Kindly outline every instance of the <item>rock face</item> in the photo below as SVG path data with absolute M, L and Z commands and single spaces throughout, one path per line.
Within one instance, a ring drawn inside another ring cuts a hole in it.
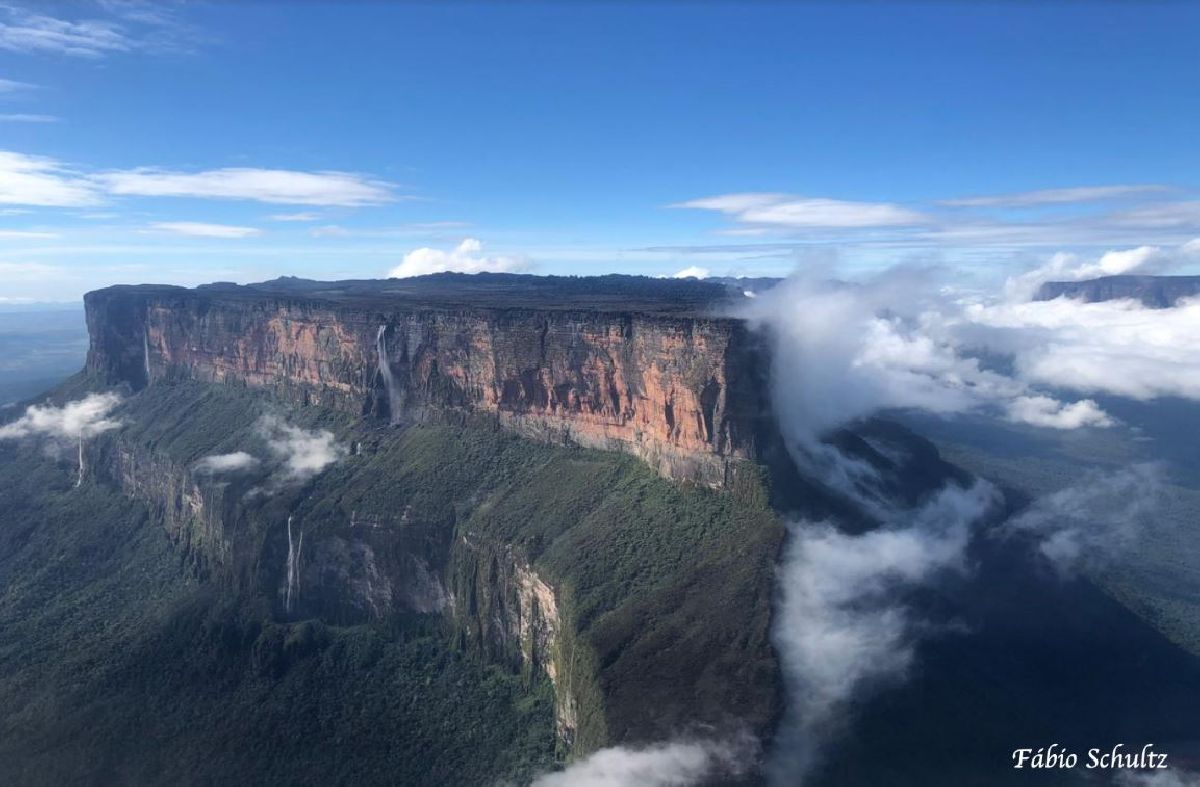
M 87 368 L 110 383 L 125 382 L 136 390 L 157 379 L 177 377 L 266 389 L 295 404 L 317 404 L 397 422 L 485 413 L 505 428 L 538 440 L 634 453 L 667 477 L 717 486 L 728 484 L 737 461 L 758 457 L 767 419 L 762 354 L 743 321 L 702 312 L 681 313 L 652 307 L 636 311 L 583 308 L 577 300 L 562 308 L 507 307 L 490 302 L 447 303 L 414 296 L 390 298 L 338 297 L 233 287 L 192 290 L 146 286 L 107 288 L 85 297 L 91 341 Z
M 1145 306 L 1153 308 L 1168 308 L 1175 305 L 1180 299 L 1200 296 L 1200 276 L 1162 276 L 1120 275 L 1075 282 L 1047 282 L 1041 286 L 1036 296 L 1036 300 L 1050 300 L 1063 296 L 1090 302 L 1124 299 L 1140 300 Z

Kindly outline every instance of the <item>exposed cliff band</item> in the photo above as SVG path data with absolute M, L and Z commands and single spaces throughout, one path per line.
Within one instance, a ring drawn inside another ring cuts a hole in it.
M 529 438 L 636 454 L 667 477 L 718 486 L 727 484 L 738 461 L 758 457 L 765 415 L 759 353 L 754 337 L 740 320 L 708 315 L 563 308 L 512 308 L 427 302 L 415 298 L 338 301 L 236 288 L 205 290 L 145 286 L 107 288 L 86 297 L 91 343 L 87 367 L 112 383 L 124 382 L 137 390 L 155 379 L 175 377 L 263 388 L 297 404 L 313 403 L 399 422 L 475 413 L 493 416 L 499 424 Z

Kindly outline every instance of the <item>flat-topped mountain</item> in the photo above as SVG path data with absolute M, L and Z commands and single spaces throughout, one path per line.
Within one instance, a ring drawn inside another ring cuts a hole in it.
M 666 476 L 716 486 L 727 485 L 738 461 L 755 458 L 768 419 L 760 344 L 742 320 L 729 316 L 731 304 L 746 296 L 720 283 L 624 276 L 585 278 L 442 274 L 411 279 L 329 282 L 284 278 L 253 285 L 213 284 L 192 289 L 151 285 L 110 287 L 85 297 L 91 342 L 87 368 L 112 384 L 127 383 L 134 391 L 161 377 L 261 387 L 292 403 L 317 404 L 395 422 L 444 419 L 484 413 L 512 431 L 547 442 L 623 451 L 640 457 Z
M 1125 299 L 1138 300 L 1150 308 L 1168 308 L 1174 305 L 1181 299 L 1200 295 L 1200 276 L 1117 275 L 1073 282 L 1061 281 L 1043 283 L 1035 296 L 1035 300 L 1050 300 L 1062 296 L 1092 302 Z

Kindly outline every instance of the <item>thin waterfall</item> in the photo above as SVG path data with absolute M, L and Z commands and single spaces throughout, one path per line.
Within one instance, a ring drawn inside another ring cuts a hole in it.
M 383 382 L 387 395 L 389 422 L 394 423 L 396 419 L 397 409 L 396 402 L 395 381 L 387 354 L 386 325 L 380 325 L 377 334 L 376 345 L 378 372 Z
M 75 486 L 77 488 L 81 486 L 83 481 L 85 468 L 84 463 L 83 434 L 82 430 L 79 435 L 78 450 L 78 471 L 77 480 Z
M 292 610 L 294 599 L 298 599 L 299 591 L 299 574 L 300 568 L 299 564 L 303 542 L 303 528 L 299 534 L 299 538 L 294 542 L 292 529 L 293 517 L 289 516 L 287 522 L 288 547 L 287 566 L 287 582 L 285 600 L 285 609 L 289 614 Z
M 144 368 L 146 383 L 149 384 L 151 379 L 150 358 L 150 352 L 148 338 L 148 329 L 146 329 L 143 334 L 143 346 Z

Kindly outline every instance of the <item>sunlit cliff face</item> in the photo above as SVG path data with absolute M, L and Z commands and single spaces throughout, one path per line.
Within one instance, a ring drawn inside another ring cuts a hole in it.
M 665 475 L 717 486 L 726 484 L 730 462 L 755 457 L 764 410 L 754 340 L 739 319 L 673 317 L 588 311 L 408 310 L 387 314 L 265 298 L 260 301 L 208 301 L 194 297 L 128 298 L 133 317 L 122 315 L 117 292 L 103 306 L 93 297 L 90 320 L 103 322 L 118 313 L 132 325 L 145 320 L 144 338 L 139 327 L 135 355 L 149 380 L 168 374 L 272 389 L 286 398 L 357 412 L 372 412 L 391 421 L 419 418 L 450 409 L 489 413 L 518 433 L 539 439 L 628 452 L 641 457 Z M 119 330 L 109 331 L 93 330 L 92 367 L 118 375 L 129 372 L 113 360 L 135 352 L 118 346 L 124 341 Z

